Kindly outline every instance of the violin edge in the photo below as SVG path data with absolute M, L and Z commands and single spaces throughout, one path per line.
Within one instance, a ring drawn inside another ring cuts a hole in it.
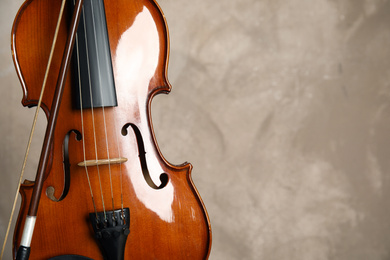
M 155 88 L 149 93 L 147 107 L 148 122 L 151 133 L 152 138 L 159 156 L 163 161 L 165 165 L 169 166 L 172 170 L 179 171 L 184 171 L 186 175 L 187 181 L 196 197 L 198 200 L 199 204 L 202 208 L 205 215 L 205 220 L 207 224 L 208 228 L 208 249 L 206 254 L 205 259 L 208 259 L 211 252 L 212 242 L 212 231 L 211 224 L 208 212 L 201 196 L 193 181 L 192 176 L 192 172 L 193 166 L 190 162 L 185 162 L 181 164 L 175 165 L 166 160 L 161 151 L 156 138 L 152 121 L 151 110 L 151 104 L 154 97 L 159 94 L 168 94 L 172 91 L 172 86 L 169 81 L 168 76 L 168 70 L 170 51 L 170 37 L 168 24 L 165 15 L 157 1 L 152 0 L 157 8 L 158 8 L 165 26 L 164 25 L 165 31 L 164 30 L 165 36 L 166 47 L 164 57 L 165 62 L 163 68 L 163 72 L 162 79 L 164 83 L 162 86 Z
M 24 77 L 19 63 L 17 47 L 16 46 L 16 34 L 20 19 L 23 14 L 33 0 L 25 0 L 21 6 L 18 10 L 13 23 L 11 31 L 11 52 L 14 65 L 16 71 L 18 76 L 18 78 L 22 87 L 22 97 L 21 104 L 25 107 L 30 107 L 28 108 L 34 107 L 38 105 L 38 99 L 28 99 L 28 92 L 26 82 Z M 41 107 L 45 113 L 47 118 L 49 117 L 49 109 L 46 104 L 42 103 Z

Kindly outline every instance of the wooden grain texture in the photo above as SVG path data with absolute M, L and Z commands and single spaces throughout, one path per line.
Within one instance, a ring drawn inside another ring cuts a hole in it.
M 202 201 L 191 179 L 191 164 L 176 166 L 170 164 L 162 156 L 155 139 L 150 114 L 151 100 L 155 94 L 169 92 L 171 88 L 166 77 L 169 50 L 168 35 L 165 19 L 158 5 L 153 1 L 104 0 L 118 102 L 118 107 L 102 109 L 94 109 L 94 115 L 89 111 L 83 111 L 84 132 L 82 141 L 76 140 L 75 135 L 70 133 L 69 155 L 71 179 L 69 194 L 61 202 L 54 202 L 46 196 L 45 191 L 50 185 L 56 189 L 54 195 L 58 198 L 61 194 L 64 183 L 63 156 L 63 140 L 68 133 L 75 130 L 82 132 L 81 112 L 72 108 L 71 73 L 68 74 L 55 132 L 50 164 L 47 171 L 38 212 L 35 231 L 32 242 L 30 259 L 44 259 L 65 254 L 77 254 L 96 259 L 103 259 L 101 253 L 94 239 L 92 228 L 88 220 L 88 214 L 94 211 L 86 175 L 85 168 L 76 165 L 84 160 L 83 149 L 83 140 L 85 144 L 85 155 L 87 160 L 94 160 L 97 153 L 99 159 L 126 157 L 129 161 L 120 165 L 87 167 L 98 211 L 103 211 L 103 200 L 107 210 L 112 210 L 109 171 L 112 177 L 115 210 L 120 208 L 122 186 L 125 207 L 130 207 L 130 234 L 126 245 L 125 259 L 204 259 L 209 256 L 211 244 L 211 230 L 208 216 Z M 21 8 L 15 20 L 13 31 L 13 56 L 24 94 L 22 103 L 26 106 L 36 106 L 55 27 L 60 1 L 46 0 L 28 0 Z M 168 174 L 169 181 L 166 187 L 160 190 L 156 190 L 148 186 L 143 176 L 138 156 L 137 143 L 134 133 L 128 128 L 127 134 L 122 134 L 122 127 L 129 123 L 136 125 L 141 132 L 146 151 L 146 159 L 152 179 L 158 185 L 160 173 L 164 172 Z M 62 25 L 42 107 L 48 118 L 56 80 L 61 62 L 69 19 L 65 19 Z M 20 188 L 23 200 L 14 235 L 14 252 L 19 245 L 24 221 L 31 197 L 33 184 L 27 183 Z M 101 196 L 98 174 L 100 174 L 103 188 Z

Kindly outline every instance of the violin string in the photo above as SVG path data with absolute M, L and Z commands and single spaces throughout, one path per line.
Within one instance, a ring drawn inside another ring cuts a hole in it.
M 86 34 L 87 29 L 85 21 L 84 7 L 83 9 L 83 18 L 85 38 L 86 44 L 87 68 L 89 80 L 89 89 L 90 93 L 91 111 L 92 121 L 93 135 L 96 161 L 97 163 L 98 161 L 98 157 L 97 146 L 96 135 L 95 120 L 94 113 L 93 96 L 91 82 L 90 70 L 89 57 L 88 41 L 87 36 L 87 32 Z M 107 220 L 107 217 L 105 207 L 104 198 L 101 180 L 99 168 L 98 162 L 96 167 L 97 167 L 97 171 L 100 189 L 102 201 L 103 210 L 104 214 L 104 219 Z
M 120 187 L 121 203 L 122 219 L 124 219 L 124 213 L 123 196 L 123 189 L 122 172 L 122 163 L 119 164 L 120 183 Z M 118 137 L 117 132 L 117 128 L 115 123 L 114 126 L 114 127 L 116 139 L 118 154 L 119 158 L 121 158 L 121 155 L 119 145 Z
M 80 66 L 79 50 L 78 39 L 78 35 L 76 32 L 76 42 L 75 44 L 77 57 L 78 69 L 78 75 L 79 89 L 80 105 L 80 109 L 82 134 L 83 154 L 84 161 L 86 161 L 85 142 L 84 120 L 83 115 L 83 107 L 82 96 L 81 85 Z M 91 195 L 91 197 L 96 217 L 97 219 L 98 217 L 95 202 L 92 189 L 87 166 L 86 164 L 84 167 Z M 75 0 L 73 0 L 73 1 L 75 5 Z
M 120 187 L 121 201 L 122 219 L 124 219 L 124 213 L 123 196 L 123 190 L 122 173 L 122 165 L 120 162 L 119 166 L 120 182 Z M 118 137 L 117 132 L 116 123 L 114 127 L 116 139 L 117 145 L 118 155 L 120 159 L 121 157 L 121 153 L 120 153 Z
M 106 148 L 108 162 L 108 166 L 110 183 L 110 184 L 112 206 L 113 213 L 115 210 L 114 203 L 113 188 L 112 181 L 111 166 L 109 148 L 106 120 L 104 104 L 104 99 L 102 91 L 102 89 L 100 86 L 99 91 L 100 89 L 100 94 L 102 106 L 103 122 L 105 136 Z M 97 61 L 98 71 L 100 71 L 99 52 L 99 50 L 97 44 L 96 33 L 96 29 L 94 15 L 94 6 L 95 5 L 91 4 L 92 17 L 92 21 L 94 32 L 95 42 Z M 99 84 L 101 84 L 101 75 L 99 72 Z M 115 218 L 115 214 L 113 214 L 114 219 Z
M 122 218 L 124 218 L 124 214 L 123 197 L 123 190 L 122 173 L 122 165 L 120 162 L 119 166 L 120 182 L 121 206 L 122 214 Z M 114 123 L 114 134 L 116 139 L 116 143 L 118 155 L 118 158 L 121 158 L 121 152 L 120 152 L 118 136 L 117 127 L 116 123 Z M 108 52 L 108 47 L 106 48 L 104 48 L 106 57 L 110 57 L 110 55 Z
M 61 22 L 63 15 L 66 0 L 63 0 L 61 4 L 59 16 L 57 22 L 55 31 L 52 44 L 46 69 L 40 95 L 37 106 L 36 108 L 32 126 L 30 132 L 28 143 L 26 149 L 22 167 L 16 191 L 13 205 L 7 229 L 0 256 L 2 260 L 5 249 L 6 243 L 8 238 L 9 232 L 13 217 L 19 193 L 20 188 L 25 170 L 30 149 L 34 132 L 35 132 L 36 125 L 40 109 L 47 80 L 54 52 L 55 46 L 56 41 L 57 43 L 58 34 Z

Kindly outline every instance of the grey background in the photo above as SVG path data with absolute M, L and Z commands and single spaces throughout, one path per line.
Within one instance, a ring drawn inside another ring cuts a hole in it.
M 170 26 L 171 46 L 169 78 L 174 90 L 169 96 L 156 97 L 152 106 L 155 130 L 160 147 L 168 161 L 177 164 L 188 160 L 194 164 L 193 179 L 208 209 L 213 229 L 213 245 L 210 259 L 300 259 L 390 259 L 390 105 L 390 0 L 225 0 L 221 1 L 199 0 L 195 1 L 159 0 Z M 3 238 L 8 219 L 33 113 L 20 105 L 22 93 L 13 65 L 10 52 L 10 32 L 14 16 L 22 0 L 0 0 L 0 109 L 0 169 L 0 242 Z M 45 120 L 41 119 L 28 169 L 28 176 L 34 175 Z M 10 259 L 10 242 L 5 259 Z

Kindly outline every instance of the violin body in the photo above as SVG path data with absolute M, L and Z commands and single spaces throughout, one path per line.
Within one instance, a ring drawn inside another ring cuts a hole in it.
M 152 97 L 160 93 L 168 93 L 171 88 L 167 80 L 167 71 L 169 44 L 166 22 L 160 8 L 154 0 L 104 0 L 105 13 L 116 98 L 116 105 L 79 109 L 75 108 L 75 80 L 78 71 L 70 69 L 67 76 L 51 148 L 32 241 L 30 259 L 49 259 L 66 255 L 76 255 L 94 259 L 115 259 L 103 254 L 104 250 L 95 237 L 105 235 L 97 234 L 90 219 L 100 219 L 101 226 L 113 221 L 126 222 L 128 230 L 123 259 L 207 259 L 211 245 L 211 231 L 207 212 L 190 176 L 192 167 L 189 163 L 178 166 L 171 165 L 164 159 L 157 145 L 152 126 L 150 109 Z M 14 23 L 12 34 L 12 48 L 15 65 L 23 90 L 22 104 L 29 107 L 37 106 L 61 2 L 57 0 L 27 0 L 20 9 Z M 48 118 L 67 35 L 68 19 L 64 18 L 61 25 L 41 107 Z M 25 181 L 20 190 L 22 202 L 13 238 L 14 256 L 20 243 L 24 225 L 35 182 Z M 118 220 L 113 212 L 128 207 L 129 213 L 127 220 Z M 71 6 L 65 7 L 65 17 L 70 15 Z M 107 223 L 102 219 L 107 216 L 111 216 Z

